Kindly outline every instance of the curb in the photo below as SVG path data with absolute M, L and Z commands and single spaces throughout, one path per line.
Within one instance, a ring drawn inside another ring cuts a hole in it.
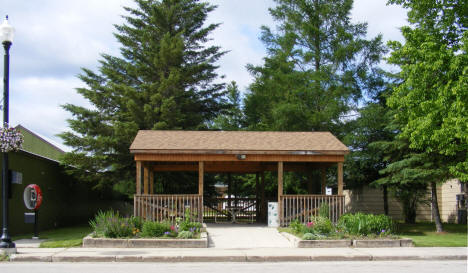
M 188 255 L 184 256 L 171 256 L 147 255 L 143 256 L 135 255 L 120 255 L 98 256 L 85 256 L 81 255 L 75 256 L 62 256 L 58 255 L 42 256 L 25 255 L 13 254 L 10 258 L 10 262 L 160 262 L 164 263 L 181 262 L 278 262 L 331 261 L 389 261 L 422 260 L 466 260 L 468 255 L 441 255 L 427 256 L 423 255 L 393 256 L 376 256 L 363 254 L 355 255 L 315 255 L 311 256 L 307 255 L 302 256 L 298 255 L 287 256 L 283 255 L 268 255 L 264 256 L 256 255 L 242 255 L 220 256 Z
M 155 239 L 151 238 L 127 239 L 94 238 L 90 235 L 86 236 L 83 240 L 82 244 L 84 248 L 208 248 L 208 235 L 205 227 L 205 230 L 201 232 L 199 239 L 167 239 L 159 238 Z

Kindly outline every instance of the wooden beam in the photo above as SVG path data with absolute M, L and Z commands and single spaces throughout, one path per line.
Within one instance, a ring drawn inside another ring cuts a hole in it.
M 283 162 L 281 161 L 279 162 L 278 163 L 278 211 L 280 226 L 281 226 L 283 218 L 281 199 L 281 197 L 283 194 Z
M 203 196 L 203 192 L 204 176 L 204 162 L 202 161 L 201 160 L 198 164 L 199 171 L 198 169 L 199 177 L 199 186 L 198 184 L 199 191 L 199 195 Z
M 149 194 L 149 168 L 146 166 L 144 166 L 144 176 L 143 174 L 144 178 L 143 177 L 144 184 L 144 194 Z
M 236 162 L 205 162 L 204 171 L 207 173 L 255 173 L 265 171 L 276 171 L 277 167 L 276 164 L 261 164 L 261 162 L 245 162 L 242 164 L 236 164 Z M 169 161 L 168 164 L 159 164 L 153 165 L 152 170 L 159 172 L 176 172 L 180 171 L 191 172 L 198 172 L 198 166 L 191 164 L 174 164 L 180 162 L 173 162 L 172 165 Z M 308 166 L 303 163 L 290 163 L 288 164 L 284 164 L 284 171 L 289 172 L 305 172 L 310 169 L 310 165 Z M 319 167 L 324 164 L 320 164 L 312 167 Z
M 136 161 L 136 194 L 140 194 L 142 193 L 141 190 L 142 172 L 142 162 L 140 161 Z
M 338 181 L 338 195 L 342 195 L 343 193 L 343 164 L 344 163 L 340 162 L 338 164 L 337 176 L 338 175 L 337 179 Z
M 321 171 L 321 194 L 324 195 L 326 194 L 326 168 L 322 168 Z
M 179 162 L 184 161 L 188 162 L 211 161 L 221 161 L 244 162 L 254 161 L 255 162 L 330 162 L 344 162 L 344 155 L 275 155 L 253 154 L 248 154 L 244 160 L 239 160 L 236 155 L 232 154 L 135 154 L 134 158 L 137 161 L 166 161 Z

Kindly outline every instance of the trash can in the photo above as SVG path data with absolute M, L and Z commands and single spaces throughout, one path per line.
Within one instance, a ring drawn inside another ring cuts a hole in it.
M 278 207 L 278 202 L 268 202 L 268 227 L 277 227 L 279 226 Z

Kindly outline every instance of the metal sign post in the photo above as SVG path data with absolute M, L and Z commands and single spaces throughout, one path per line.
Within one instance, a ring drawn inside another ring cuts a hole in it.
M 34 235 L 31 239 L 39 239 L 38 224 L 38 210 L 42 203 L 42 192 L 39 186 L 35 184 L 29 184 L 25 189 L 23 195 L 24 203 L 27 208 L 35 211 L 32 213 L 25 213 L 25 223 L 34 223 Z

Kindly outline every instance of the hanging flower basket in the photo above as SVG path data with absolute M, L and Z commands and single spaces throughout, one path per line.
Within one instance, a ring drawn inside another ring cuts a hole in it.
M 0 143 L 1 141 L 0 150 L 2 152 L 6 152 L 17 151 L 22 148 L 23 139 L 23 135 L 17 130 L 15 128 L 11 128 L 5 123 L 3 128 L 0 128 Z

